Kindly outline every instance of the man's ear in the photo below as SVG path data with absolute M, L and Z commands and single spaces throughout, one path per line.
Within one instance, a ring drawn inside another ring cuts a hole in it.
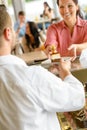
M 5 29 L 4 32 L 4 36 L 6 40 L 10 40 L 11 38 L 11 29 L 9 27 Z

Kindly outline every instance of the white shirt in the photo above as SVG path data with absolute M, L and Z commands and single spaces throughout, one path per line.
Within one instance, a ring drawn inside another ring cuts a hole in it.
M 84 90 L 82 84 L 75 78 L 71 75 L 66 77 L 64 81 L 57 77 L 53 74 L 49 72 L 45 69 L 40 66 L 28 66 L 20 59 L 14 56 L 10 55 L 6 56 L 0 56 L 0 130 L 60 130 L 60 127 L 59 122 L 56 116 L 56 112 L 74 111 L 75 110 L 81 109 L 84 105 L 85 99 L 84 94 Z

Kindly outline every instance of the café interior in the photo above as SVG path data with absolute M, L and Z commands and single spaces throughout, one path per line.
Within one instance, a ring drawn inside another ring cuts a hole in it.
M 55 47 L 53 46 L 52 52 L 49 57 L 47 54 L 46 56 L 44 44 L 46 40 L 47 36 L 47 29 L 45 24 L 46 22 L 50 22 L 50 25 L 61 21 L 61 19 L 58 15 L 57 11 L 56 2 L 53 0 L 53 6 L 55 10 L 54 17 L 51 19 L 36 19 L 36 21 L 34 21 L 37 25 L 39 22 L 42 26 L 42 30 L 38 29 L 40 33 L 42 38 L 42 42 L 39 48 L 40 49 L 38 49 L 34 51 L 24 53 L 20 48 L 19 50 L 19 48 L 21 44 L 21 38 L 19 38 L 17 37 L 16 43 L 17 42 L 13 50 L 12 51 L 12 55 L 15 55 L 20 58 L 24 60 L 28 66 L 35 65 L 39 65 L 45 68 L 50 71 L 51 71 L 52 67 L 56 64 L 57 65 L 59 64 L 60 58 L 61 57 L 59 53 L 55 51 Z M 79 58 L 79 56 L 77 56 L 74 61 L 71 62 L 71 71 L 72 75 L 74 75 L 77 79 L 81 81 L 84 86 L 85 94 L 85 98 L 86 102 L 84 108 L 78 111 L 67 112 L 63 113 L 61 112 L 57 113 L 57 116 L 60 122 L 61 128 L 61 130 L 87 130 L 87 68 L 83 68 L 80 63 Z M 13 7 L 14 11 L 14 14 L 15 20 L 18 20 L 18 12 L 21 10 L 25 11 L 24 8 L 24 0 L 12 0 Z M 8 5 L 6 0 L 2 0 L 0 4 L 5 4 L 6 8 Z M 69 56 L 63 56 L 64 60 L 69 60 L 72 58 Z M 55 74 L 53 75 L 59 76 L 55 68 L 53 72 Z

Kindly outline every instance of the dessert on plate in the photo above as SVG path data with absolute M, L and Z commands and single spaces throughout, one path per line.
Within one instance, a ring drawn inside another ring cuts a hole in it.
M 56 46 L 54 45 L 52 45 L 51 48 L 51 52 L 50 57 L 52 62 L 58 62 L 59 61 L 61 56 L 60 55 L 56 50 Z

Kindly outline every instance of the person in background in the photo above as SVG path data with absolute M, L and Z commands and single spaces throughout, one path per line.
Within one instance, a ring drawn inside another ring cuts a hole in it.
M 74 111 L 83 108 L 85 103 L 85 99 L 84 88 L 81 82 L 78 80 L 71 74 L 70 69 L 70 62 L 65 61 L 61 60 L 60 62 L 59 69 L 59 74 L 62 79 L 62 80 L 47 70 L 40 66 L 27 66 L 25 62 L 21 59 L 17 57 L 10 54 L 13 47 L 14 47 L 15 41 L 15 33 L 12 24 L 11 18 L 8 13 L 8 12 L 4 11 L 0 11 L 0 129 L 3 130 L 60 130 L 60 125 L 55 112 Z
M 50 5 L 46 2 L 43 3 L 44 9 L 42 16 L 42 17 L 50 19 L 54 18 L 53 17 L 53 9 L 49 6 Z
M 41 39 L 43 38 L 41 37 L 39 32 L 38 29 L 37 25 L 33 22 L 32 21 L 28 21 L 26 24 L 25 34 L 23 38 L 22 39 L 22 47 L 24 51 L 24 53 L 29 52 L 36 50 L 39 50 L 39 47 L 42 46 L 40 45 L 44 43 L 45 39 Z
M 47 53 L 48 55 L 51 50 L 51 46 L 53 45 L 55 46 L 58 53 L 60 53 L 61 56 L 73 56 L 73 50 L 76 51 L 71 47 L 69 47 L 73 44 L 77 46 L 81 44 L 81 47 L 82 45 L 84 49 L 84 46 L 87 46 L 87 21 L 82 19 L 82 15 L 80 13 L 80 9 L 78 4 L 78 0 L 57 0 L 57 3 L 59 7 L 59 11 L 63 19 L 63 20 L 57 23 L 53 24 L 48 28 L 47 33 L 47 38 L 45 43 L 46 53 L 46 55 Z M 78 50 L 76 55 L 80 55 L 80 53 Z
M 54 16 L 54 14 L 53 10 L 46 1 L 45 3 L 44 1 L 43 5 L 44 7 L 43 14 L 42 14 L 39 16 L 45 19 L 50 19 L 50 22 L 47 22 L 45 23 L 46 29 L 50 26 L 51 22 L 51 20 Z M 38 24 L 38 26 L 42 31 L 42 24 Z
M 26 24 L 25 16 L 25 12 L 23 11 L 19 11 L 18 16 L 18 20 L 14 25 L 14 29 L 18 37 L 19 38 L 23 37 L 25 33 L 25 22 Z

